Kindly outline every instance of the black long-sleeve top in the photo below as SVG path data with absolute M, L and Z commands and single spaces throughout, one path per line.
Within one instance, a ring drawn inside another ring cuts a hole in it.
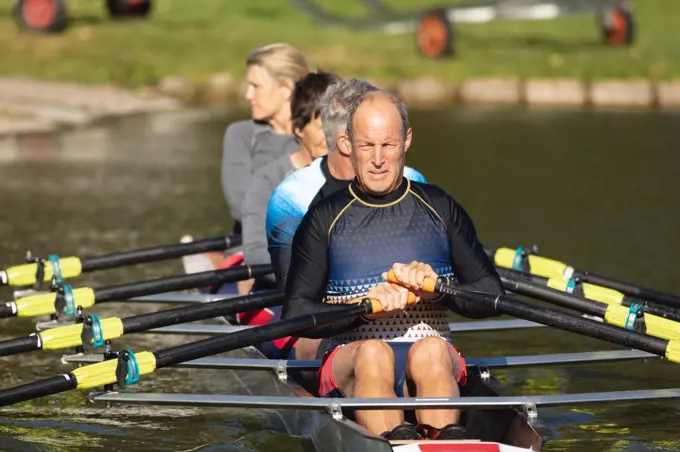
M 383 281 L 381 274 L 389 270 L 394 263 L 424 262 L 430 265 L 439 276 L 449 277 L 463 288 L 498 295 L 505 294 L 500 279 L 477 237 L 473 222 L 462 206 L 436 186 L 410 181 L 404 178 L 396 191 L 381 197 L 376 197 L 362 191 L 354 183 L 314 205 L 305 216 L 295 234 L 282 318 L 343 309 L 342 303 L 365 294 L 369 288 Z M 442 302 L 453 311 L 468 318 L 483 318 L 501 315 L 470 300 L 446 296 Z M 338 335 L 373 323 L 380 325 L 380 321 L 352 318 L 309 332 L 305 337 L 325 337 Z

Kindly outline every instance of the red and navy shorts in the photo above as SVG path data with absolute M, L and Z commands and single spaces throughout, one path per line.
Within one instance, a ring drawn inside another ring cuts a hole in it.
M 333 360 L 338 351 L 344 346 L 340 345 L 332 350 L 326 352 L 321 364 L 320 370 L 319 393 L 321 397 L 331 397 L 346 398 L 345 394 L 336 384 L 333 374 Z M 393 350 L 395 362 L 394 373 L 394 379 L 395 383 L 394 390 L 397 397 L 404 397 L 403 389 L 406 379 L 406 363 L 409 350 L 413 343 L 411 342 L 386 342 Z M 467 377 L 467 371 L 464 358 L 458 352 L 453 345 L 447 342 L 451 349 L 460 356 L 459 367 L 453 371 L 457 373 L 455 377 L 459 385 L 464 385 Z
M 258 348 L 267 358 L 271 359 L 296 360 L 295 348 L 298 338 L 289 337 L 285 337 L 273 341 L 265 342 L 259 345 Z M 280 321 L 282 308 L 281 306 L 276 306 L 237 314 L 237 319 L 240 325 L 259 326 Z

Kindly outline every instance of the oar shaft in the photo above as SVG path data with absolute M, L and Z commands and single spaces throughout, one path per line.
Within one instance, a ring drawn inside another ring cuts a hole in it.
M 8 389 L 0 390 L 0 407 L 59 393 L 77 388 L 77 380 L 70 374 L 63 374 L 54 377 L 29 383 Z
M 16 314 L 13 308 L 13 304 L 11 302 L 4 304 L 0 304 L 0 318 L 7 318 L 12 317 Z
M 81 258 L 82 268 L 82 272 L 88 272 L 119 267 L 136 264 L 152 262 L 180 257 L 192 254 L 214 251 L 221 251 L 241 244 L 241 235 L 228 235 L 208 238 L 186 243 L 180 243 L 167 245 L 163 245 L 96 256 L 90 256 Z
M 285 297 L 284 292 L 278 290 L 270 292 L 203 304 L 194 305 L 140 315 L 122 319 L 124 334 L 135 333 L 161 327 L 211 318 L 280 305 Z
M 125 284 L 103 288 L 95 289 L 95 299 L 97 303 L 113 301 L 170 291 L 182 290 L 215 284 L 238 281 L 249 278 L 263 276 L 272 272 L 272 267 L 268 265 L 256 265 L 252 266 L 242 266 L 234 268 L 167 277 L 153 280 Z
M 311 329 L 329 324 L 348 317 L 371 313 L 370 304 L 360 304 L 348 306 L 346 310 L 336 311 L 305 315 L 249 329 L 222 335 L 187 344 L 181 345 L 155 352 L 157 368 L 170 366 L 178 363 L 233 350 L 243 347 L 289 336 L 297 336 L 303 332 Z
M 240 331 L 154 352 L 142 352 L 133 355 L 130 351 L 126 351 L 115 361 L 106 361 L 79 368 L 67 374 L 0 391 L 0 406 L 16 403 L 77 388 L 85 389 L 113 383 L 134 384 L 139 376 L 154 372 L 158 368 L 165 367 L 185 361 L 196 359 L 289 336 L 297 337 L 307 331 L 353 317 L 380 311 L 381 306 L 378 300 L 369 299 L 364 297 L 349 305 L 332 307 L 321 313 L 306 315 Z M 414 303 L 416 299 L 415 293 L 409 293 L 409 303 Z
M 501 272 L 499 268 L 499 274 L 502 282 L 505 289 L 516 293 L 541 299 L 557 305 L 595 316 L 604 317 L 607 311 L 607 305 L 604 303 L 583 299 L 570 294 L 546 287 L 539 286 L 519 280 Z
M 677 308 L 680 308 L 680 297 L 672 294 L 666 293 L 613 279 L 608 277 L 577 270 L 575 273 L 590 283 L 612 288 L 632 297 L 638 298 L 659 303 Z
M 452 286 L 443 286 L 439 291 L 493 305 L 497 312 L 571 332 L 660 355 L 665 356 L 669 341 L 613 326 L 572 314 L 555 310 L 525 302 L 520 300 L 505 296 L 496 296 L 457 289 Z
M 29 351 L 40 350 L 40 340 L 39 335 L 34 333 L 23 337 L 0 341 L 0 356 L 8 356 L 20 353 L 31 352 Z

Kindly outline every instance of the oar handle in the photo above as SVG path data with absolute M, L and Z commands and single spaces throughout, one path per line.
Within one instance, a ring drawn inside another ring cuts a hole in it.
M 351 304 L 355 304 L 364 303 L 370 305 L 370 314 L 374 314 L 383 312 L 382 305 L 379 300 L 373 298 L 365 297 L 360 297 L 351 300 L 346 303 Z M 417 295 L 409 290 L 407 305 L 415 304 L 417 299 Z
M 437 285 L 438 279 L 428 277 L 424 279 L 422 289 L 422 291 L 432 293 L 437 291 Z M 393 270 L 391 268 L 387 274 L 387 281 L 393 283 L 403 285 L 397 278 Z

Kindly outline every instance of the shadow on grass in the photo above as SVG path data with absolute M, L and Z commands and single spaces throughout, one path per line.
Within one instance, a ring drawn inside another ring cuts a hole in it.
M 70 13 L 68 17 L 69 22 L 69 26 L 90 25 L 96 25 L 112 19 L 110 19 L 101 15 L 89 14 L 84 14 Z
M 476 35 L 460 34 L 457 36 L 464 45 L 472 49 L 479 48 L 492 48 L 500 50 L 536 49 L 540 50 L 558 52 L 564 54 L 576 54 L 584 51 L 596 50 L 606 48 L 616 49 L 607 45 L 601 40 L 596 37 L 590 38 L 579 38 L 557 37 L 533 34 L 528 34 L 524 36 L 494 36 L 484 37 Z

